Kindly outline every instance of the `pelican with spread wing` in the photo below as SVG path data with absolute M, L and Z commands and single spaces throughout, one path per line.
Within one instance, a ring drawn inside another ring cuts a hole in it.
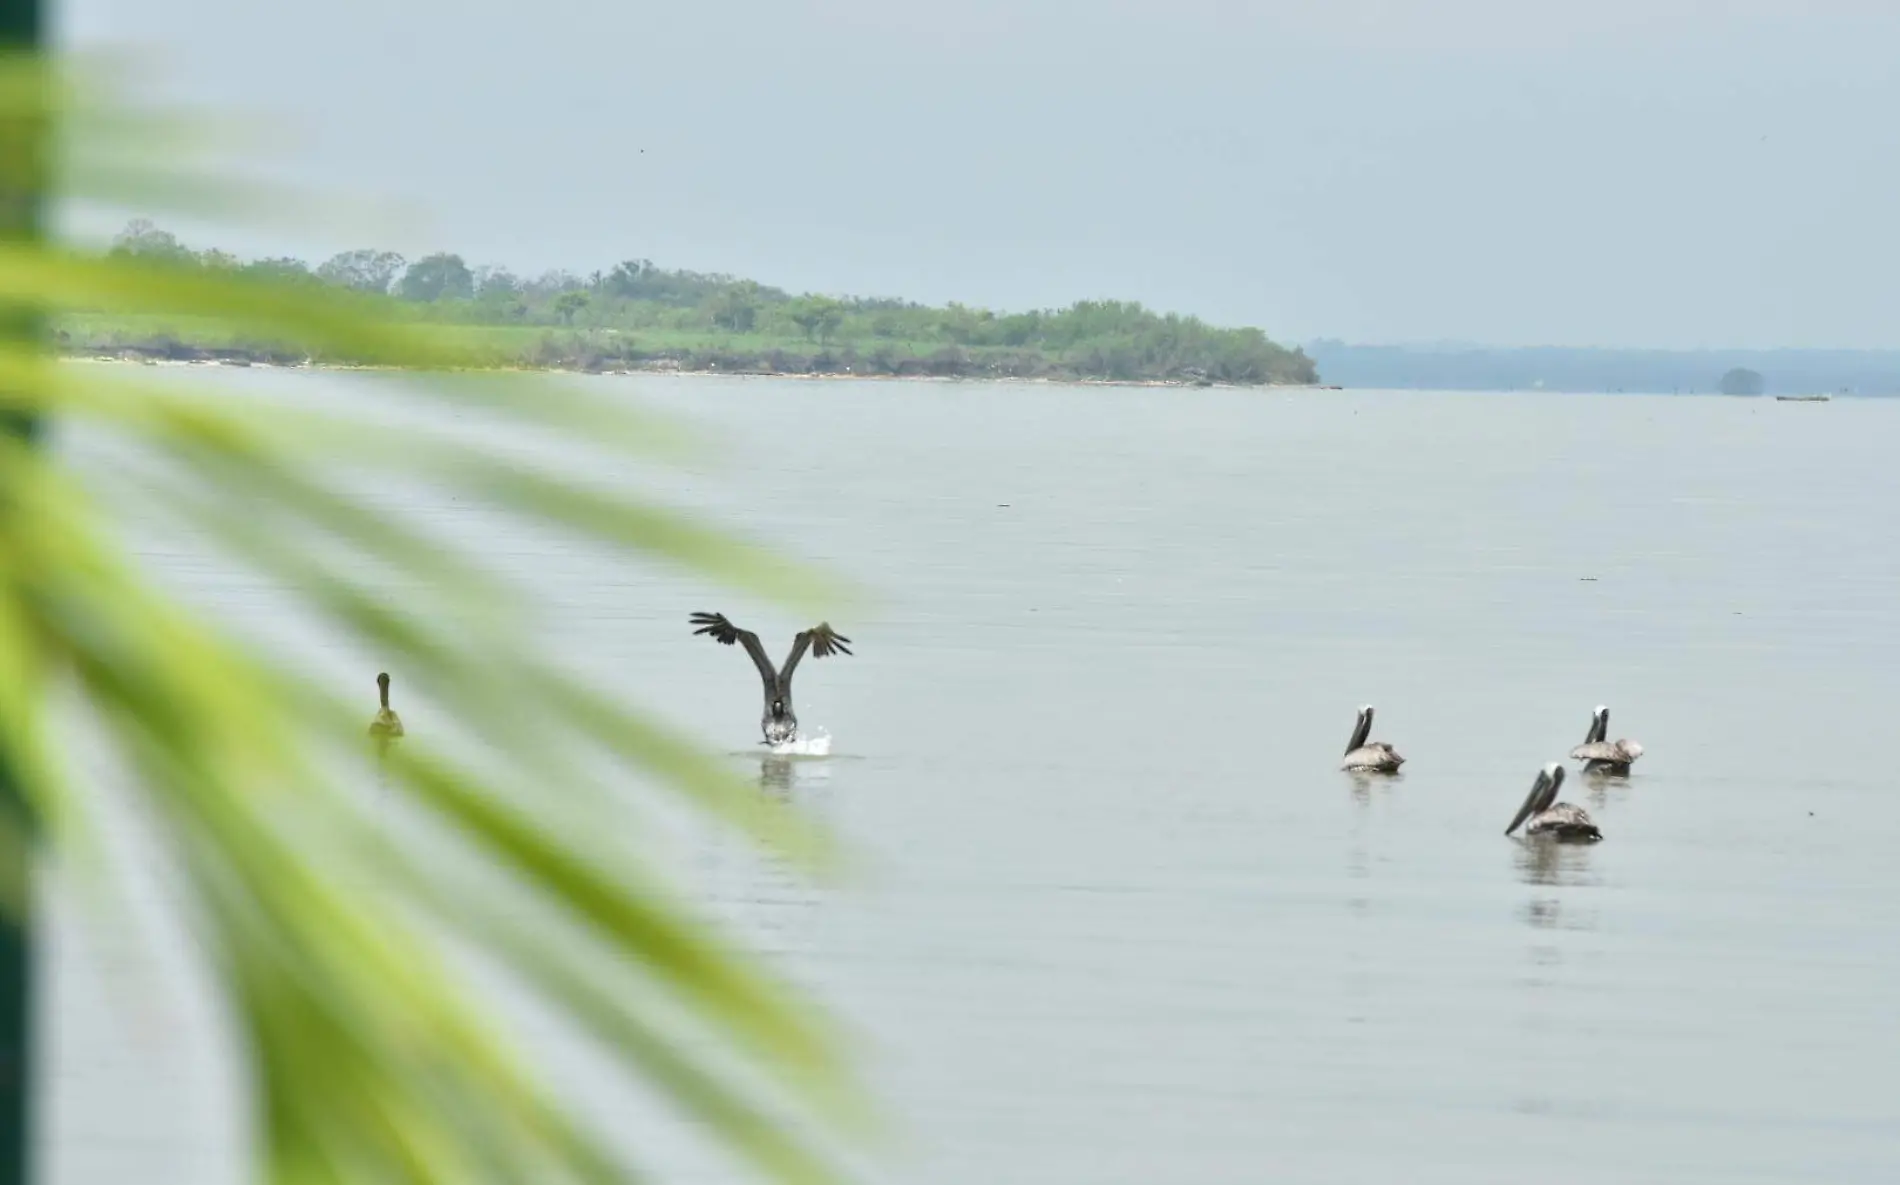
M 735 627 L 723 614 L 699 612 L 691 616 L 695 636 L 707 635 L 723 645 L 741 644 L 757 668 L 763 683 L 764 704 L 761 725 L 766 745 L 779 745 L 799 739 L 798 725 L 792 702 L 791 684 L 794 671 L 808 650 L 818 659 L 835 653 L 850 655 L 850 639 L 838 634 L 825 622 L 798 633 L 782 668 L 773 666 L 756 633 Z

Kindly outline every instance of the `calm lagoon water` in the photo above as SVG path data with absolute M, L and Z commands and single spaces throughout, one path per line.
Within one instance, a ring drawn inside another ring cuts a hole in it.
M 901 1142 L 871 1179 L 927 1185 L 1198 1182 L 1890 1182 L 1900 1178 L 1900 796 L 1879 753 L 1900 698 L 1900 546 L 1892 526 L 1900 401 L 1111 389 L 992 385 L 602 378 L 726 435 L 728 457 L 647 483 L 855 576 L 877 599 L 865 621 L 834 620 L 858 653 L 800 667 L 799 716 L 834 736 L 831 759 L 765 766 L 756 756 L 757 680 L 741 654 L 689 637 L 687 612 L 721 608 L 781 652 L 801 622 L 651 570 L 619 568 L 422 490 L 388 491 L 391 508 L 482 537 L 491 554 L 532 571 L 556 622 L 553 637 L 846 834 L 868 872 L 837 889 L 799 883 L 708 833 L 681 855 L 696 894 L 850 1019 Z M 203 984 L 177 938 L 63 904 L 56 943 L 50 1169 L 60 1185 L 237 1181 L 236 1083 Z M 1500 835 L 1537 768 L 1580 741 L 1597 702 L 1648 751 L 1627 782 L 1565 785 L 1608 836 L 1592 849 L 1535 850 Z M 296 634 L 273 596 L 143 523 L 132 505 L 127 533 L 148 564 L 240 627 Z M 1357 781 L 1335 769 L 1359 703 L 1410 760 L 1400 779 Z M 330 394 L 325 376 L 196 372 L 203 380 L 297 399 Z M 670 1180 L 732 1179 L 682 1135 Z M 374 657 L 329 654 L 339 671 L 364 678 Z

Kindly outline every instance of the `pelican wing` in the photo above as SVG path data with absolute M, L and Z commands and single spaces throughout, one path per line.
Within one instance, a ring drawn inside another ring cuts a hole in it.
M 774 690 L 778 679 L 778 673 L 767 656 L 756 633 L 735 627 L 723 614 L 698 612 L 692 615 L 691 624 L 700 627 L 693 631 L 694 635 L 708 635 L 723 645 L 742 644 L 757 668 L 769 694 Z
M 1530 826 L 1528 833 L 1551 836 L 1561 841 L 1590 841 L 1602 839 L 1601 831 L 1584 809 L 1568 803 L 1557 803 L 1540 812 Z
M 793 672 L 809 648 L 816 659 L 826 657 L 835 652 L 850 655 L 850 639 L 838 634 L 826 623 L 821 622 L 816 626 L 797 634 L 780 676 L 783 685 L 789 687 Z
M 1346 753 L 1340 768 L 1346 770 L 1382 772 L 1396 772 L 1405 760 L 1389 745 L 1382 742 L 1375 742 Z
M 1570 753 L 1570 759 L 1582 761 L 1606 761 L 1620 764 L 1629 762 L 1630 756 L 1620 743 L 1598 740 L 1578 745 Z

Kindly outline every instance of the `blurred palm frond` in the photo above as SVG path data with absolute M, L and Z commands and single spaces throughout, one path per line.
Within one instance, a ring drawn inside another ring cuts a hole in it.
M 627 1081 L 651 1087 L 769 1177 L 794 1183 L 835 1179 L 825 1139 L 867 1135 L 871 1111 L 842 1059 L 841 1036 L 819 1009 L 710 924 L 616 838 L 635 825 L 628 786 L 654 786 L 814 872 L 836 865 L 825 833 L 738 779 L 724 764 L 539 648 L 529 622 L 533 591 L 503 564 L 432 537 L 365 496 L 365 473 L 429 481 L 494 510 L 797 608 L 835 611 L 848 592 L 827 575 L 606 483 L 581 481 L 558 458 L 585 452 L 627 469 L 679 454 L 691 434 L 596 388 L 520 376 L 458 375 L 478 361 L 397 317 L 377 298 L 46 244 L 0 243 L 0 303 L 34 317 L 98 308 L 197 316 L 334 360 L 395 368 L 376 388 L 382 401 L 413 412 L 398 432 L 314 401 L 235 399 L 137 369 L 53 361 L 34 339 L 0 343 L 0 409 L 58 425 L 84 421 L 135 446 L 140 497 L 294 599 L 343 646 L 371 653 L 485 746 L 479 757 L 420 729 L 384 753 L 382 774 L 404 822 L 393 828 L 361 792 L 367 676 L 340 694 L 284 655 L 247 646 L 150 582 L 112 534 L 110 519 L 62 450 L 0 435 L 0 754 L 55 846 L 80 833 L 100 801 L 48 741 L 51 690 L 71 685 L 88 713 L 81 725 L 123 767 L 184 879 L 186 904 L 247 1050 L 268 1179 L 280 1182 L 626 1180 L 644 1172 L 625 1136 L 590 1125 L 517 1047 L 476 967 L 505 976 L 609 1057 Z M 183 166 L 193 120 L 144 108 L 58 64 L 16 59 L 0 66 L 0 188 L 159 203 L 227 216 L 258 195 Z M 479 415 L 539 436 L 543 461 L 430 426 L 451 413 Z

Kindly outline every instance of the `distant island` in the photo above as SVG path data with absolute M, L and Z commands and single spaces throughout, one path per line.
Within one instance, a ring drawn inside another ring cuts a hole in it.
M 1690 394 L 1771 395 L 1833 394 L 1900 395 L 1900 351 L 1795 349 L 1747 350 L 1654 350 L 1554 347 L 1502 348 L 1473 345 L 1362 345 L 1333 340 L 1309 341 L 1303 349 L 1329 382 L 1357 388 Z
M 898 299 L 801 295 L 733 276 L 661 268 L 647 260 L 628 260 L 585 276 L 554 270 L 528 279 L 499 266 L 471 266 L 459 255 L 441 252 L 410 261 L 397 253 L 372 249 L 350 250 L 314 266 L 294 258 L 244 260 L 216 249 L 196 250 L 147 220 L 136 220 L 113 241 L 112 253 L 298 284 L 327 285 L 393 297 L 390 315 L 450 328 L 482 360 L 498 368 L 566 369 L 583 371 L 665 370 L 745 374 L 997 378 L 1209 385 L 1315 384 L 1313 360 L 1270 340 L 1260 329 L 1213 327 L 1194 317 L 1155 313 L 1132 301 L 1089 300 L 1058 309 L 1003 313 L 956 304 L 935 308 Z M 280 343 L 242 339 L 209 322 L 127 315 L 103 309 L 65 314 L 54 325 L 59 348 L 68 356 L 295 365 L 327 362 Z

